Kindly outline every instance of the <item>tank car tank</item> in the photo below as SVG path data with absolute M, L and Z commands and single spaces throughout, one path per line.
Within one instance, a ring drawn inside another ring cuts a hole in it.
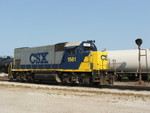
M 138 49 L 133 49 L 135 50 L 119 50 L 107 51 L 108 53 L 109 65 L 109 69 L 111 70 L 115 70 L 118 75 L 127 75 L 132 78 L 136 76 L 137 75 L 138 77 L 138 70 L 139 66 L 138 57 L 139 53 L 138 55 Z M 142 74 L 144 75 L 148 75 L 146 74 L 150 73 L 150 49 L 142 49 L 141 52 L 141 62 Z

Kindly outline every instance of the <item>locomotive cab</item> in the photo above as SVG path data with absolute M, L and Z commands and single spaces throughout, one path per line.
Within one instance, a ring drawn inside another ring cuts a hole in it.
M 93 82 L 94 83 L 103 85 L 104 84 L 109 84 L 110 77 L 107 72 L 108 70 L 108 65 L 107 54 L 108 53 L 104 52 L 97 51 L 97 49 L 94 43 L 94 41 L 84 41 L 82 42 L 74 43 L 70 43 L 66 44 L 65 48 L 63 65 L 62 67 L 66 69 L 67 67 L 68 71 L 70 71 L 75 72 L 79 74 L 79 72 L 82 72 L 82 74 L 84 73 L 86 77 L 89 75 Z
M 97 51 L 97 49 L 93 41 L 82 41 L 84 42 L 79 42 L 67 43 L 65 46 L 64 55 L 62 61 L 61 68 L 64 69 L 78 69 L 80 65 L 84 60 L 84 59 L 86 56 L 90 56 L 88 55 L 93 51 Z

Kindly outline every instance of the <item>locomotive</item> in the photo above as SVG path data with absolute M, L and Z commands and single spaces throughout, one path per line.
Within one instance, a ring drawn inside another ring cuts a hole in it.
M 89 41 L 71 42 L 60 43 L 53 45 L 44 46 L 36 47 L 30 47 L 16 48 L 14 51 L 14 57 L 13 62 L 9 68 L 9 76 L 10 80 L 25 81 L 25 82 L 42 81 L 56 81 L 57 83 L 70 84 L 91 84 L 102 85 L 113 84 L 114 78 L 114 73 L 115 72 L 107 70 L 109 69 L 109 65 L 107 56 L 108 56 L 107 52 L 105 52 L 97 51 L 96 44 L 95 46 L 95 41 L 91 40 L 87 40 Z

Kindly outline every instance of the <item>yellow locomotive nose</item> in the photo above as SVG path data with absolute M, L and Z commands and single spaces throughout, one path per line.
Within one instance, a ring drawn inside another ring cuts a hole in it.
M 94 70 L 107 70 L 108 68 L 108 67 L 107 52 L 103 52 L 95 51 L 96 52 L 92 52 L 89 54 L 90 55 L 85 57 L 83 62 L 81 64 L 79 68 L 79 70 L 85 70 L 91 72 Z
M 93 63 L 93 70 L 107 70 L 108 68 L 107 54 L 107 52 L 91 52 L 91 63 Z

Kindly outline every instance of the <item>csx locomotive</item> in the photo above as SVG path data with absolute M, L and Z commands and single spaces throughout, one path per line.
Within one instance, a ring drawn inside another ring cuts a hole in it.
M 53 45 L 44 46 L 38 47 L 31 47 L 33 48 L 26 47 L 22 48 L 18 48 L 14 50 L 14 59 L 12 64 L 9 69 L 9 78 L 11 79 L 15 79 L 19 81 L 27 81 L 25 82 L 34 81 L 51 81 L 55 80 L 59 83 L 74 84 L 98 84 L 103 85 L 108 84 L 112 84 L 114 80 L 114 77 L 113 72 L 109 72 L 108 69 L 108 65 L 107 52 L 103 52 L 97 51 L 97 49 L 95 45 L 95 41 L 89 40 L 88 41 L 74 42 L 64 43 L 60 43 Z

